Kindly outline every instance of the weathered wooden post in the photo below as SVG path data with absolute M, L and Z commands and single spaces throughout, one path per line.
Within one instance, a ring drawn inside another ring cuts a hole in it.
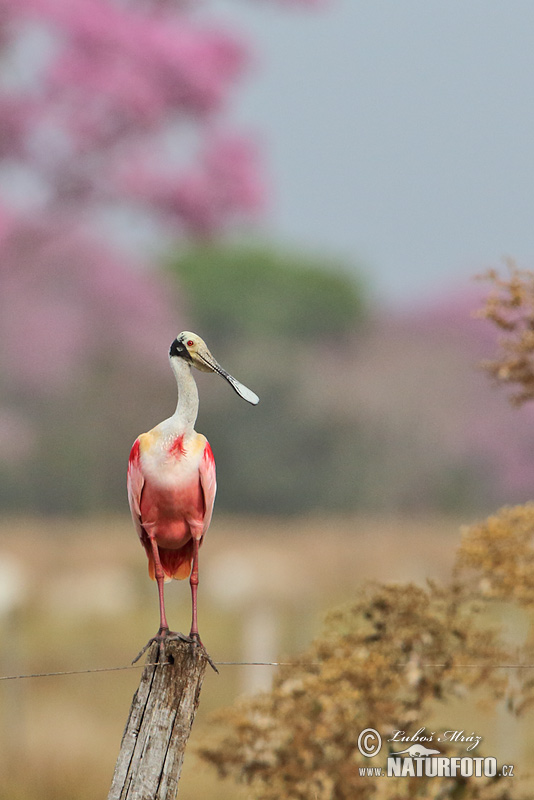
M 143 671 L 139 687 L 133 698 L 116 765 L 108 800 L 175 800 L 186 746 L 199 702 L 200 690 L 208 661 L 201 648 L 178 640 L 170 640 L 165 643 L 165 659 L 159 664 L 159 647 L 154 643 L 148 651 L 147 665 Z

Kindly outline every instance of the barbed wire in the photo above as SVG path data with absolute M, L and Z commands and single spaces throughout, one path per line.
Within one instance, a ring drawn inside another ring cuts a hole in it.
M 84 669 L 9 675 L 0 676 L 0 681 L 8 681 L 52 677 L 59 677 L 123 671 L 141 669 L 152 666 L 169 666 L 172 662 L 150 662 L 143 664 L 135 664 L 112 667 L 101 667 Z M 534 664 L 462 664 L 430 663 L 428 664 L 418 664 L 419 668 L 480 669 L 534 669 Z M 314 667 L 321 666 L 321 662 L 311 662 L 307 664 L 299 662 L 268 662 L 220 661 L 212 663 L 216 666 L 238 666 L 279 667 Z M 405 669 L 413 665 L 406 663 L 393 665 L 397 669 Z

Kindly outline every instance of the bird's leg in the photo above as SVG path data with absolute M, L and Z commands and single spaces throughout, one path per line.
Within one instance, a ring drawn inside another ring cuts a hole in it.
M 158 588 L 160 619 L 160 627 L 158 633 L 160 636 L 164 631 L 168 632 L 169 629 L 166 617 L 164 601 L 164 572 L 160 560 L 158 546 L 154 538 L 150 536 L 150 545 L 151 543 L 155 572 L 155 576 Z
M 193 537 L 193 557 L 192 568 L 190 577 L 190 581 L 192 604 L 192 623 L 189 638 L 200 646 L 211 667 L 218 673 L 218 670 L 205 648 L 200 638 L 198 630 L 197 611 L 197 592 L 199 580 L 198 573 L 198 566 L 200 539 Z
M 197 592 L 199 580 L 198 575 L 199 539 L 195 537 L 193 540 L 193 556 L 192 569 L 190 577 L 190 582 L 192 602 L 192 621 L 190 633 L 190 638 L 195 639 L 200 642 L 197 618 Z
M 155 576 L 158 588 L 160 619 L 160 626 L 157 634 L 153 637 L 148 642 L 135 658 L 132 663 L 136 663 L 150 646 L 156 641 L 159 645 L 160 660 L 165 659 L 165 641 L 169 638 L 177 638 L 190 643 L 191 638 L 177 632 L 171 632 L 167 622 L 164 601 L 164 580 L 165 576 L 161 563 L 157 543 L 153 537 L 149 537 L 153 555 Z

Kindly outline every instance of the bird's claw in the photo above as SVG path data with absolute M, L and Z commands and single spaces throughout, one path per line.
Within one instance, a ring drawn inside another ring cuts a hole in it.
M 192 638 L 180 632 L 169 631 L 169 628 L 160 628 L 157 634 L 151 638 L 134 659 L 131 664 L 135 664 L 139 660 L 152 644 L 157 643 L 159 647 L 159 658 L 160 662 L 163 662 L 165 658 L 165 643 L 169 640 L 180 640 L 188 643 L 192 643 Z
M 162 664 L 165 659 L 165 643 L 169 640 L 179 640 L 199 647 L 207 661 L 215 672 L 219 675 L 219 672 L 213 661 L 209 655 L 198 634 L 192 634 L 188 636 L 180 632 L 171 631 L 167 628 L 160 628 L 155 636 L 151 638 L 134 659 L 131 664 L 135 664 L 139 660 L 152 644 L 157 643 L 159 647 L 159 660 Z
M 189 641 L 200 648 L 204 656 L 209 664 L 216 673 L 219 674 L 218 670 L 202 642 L 198 633 L 191 633 L 188 639 Z

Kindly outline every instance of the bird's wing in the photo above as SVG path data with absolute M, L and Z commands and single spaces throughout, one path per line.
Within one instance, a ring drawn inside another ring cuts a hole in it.
M 128 466 L 127 481 L 128 498 L 133 521 L 139 536 L 142 540 L 144 532 L 141 520 L 141 497 L 144 484 L 144 478 L 141 470 L 140 461 L 140 441 L 139 438 L 134 442 L 130 453 Z
M 203 524 L 203 534 L 205 534 L 210 524 L 212 515 L 216 491 L 216 473 L 214 456 L 208 441 L 206 439 L 204 450 L 199 469 L 200 481 L 201 486 L 204 496 L 204 502 L 205 510 Z

